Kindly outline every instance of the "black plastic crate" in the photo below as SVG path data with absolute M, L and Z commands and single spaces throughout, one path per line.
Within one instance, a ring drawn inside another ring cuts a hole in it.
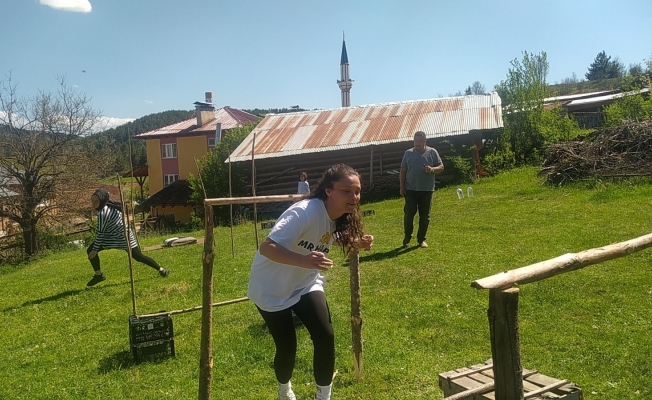
M 172 317 L 168 315 L 149 317 L 140 317 L 133 315 L 129 315 L 129 331 L 130 345 L 165 339 L 174 339 Z
M 131 350 L 135 360 L 138 363 L 146 359 L 151 359 L 171 357 L 175 357 L 174 339 L 162 339 L 158 340 L 134 344 L 131 345 Z

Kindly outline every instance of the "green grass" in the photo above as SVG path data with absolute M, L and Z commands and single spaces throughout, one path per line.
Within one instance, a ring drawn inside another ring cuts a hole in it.
M 453 186 L 435 192 L 427 249 L 396 250 L 402 239 L 402 199 L 363 205 L 376 214 L 365 218 L 366 230 L 375 236 L 374 250 L 361 256 L 361 272 L 365 378 L 358 383 L 354 377 L 349 316 L 349 272 L 339 251 L 333 253 L 336 266 L 328 272 L 326 288 L 336 333 L 337 375 L 334 385 L 334 399 L 442 399 L 437 374 L 484 361 L 491 357 L 487 317 L 488 292 L 470 288 L 472 280 L 555 257 L 637 237 L 651 232 L 652 183 L 582 185 L 555 189 L 541 185 L 534 169 L 521 169 L 475 183 L 475 197 L 458 200 Z M 100 253 L 107 280 L 93 289 L 84 288 L 92 272 L 83 249 L 50 255 L 26 266 L 0 269 L 0 365 L 0 399 L 197 399 L 200 340 L 200 311 L 173 316 L 177 357 L 157 362 L 134 363 L 129 352 L 128 317 L 132 311 L 129 271 L 125 253 L 114 250 Z M 652 284 L 650 268 L 651 249 L 522 287 L 519 312 L 523 367 L 560 379 L 569 379 L 582 387 L 586 399 L 652 399 Z M 275 399 L 275 381 L 272 367 L 273 343 L 253 305 L 247 302 L 214 309 L 213 345 L 214 359 L 212 399 Z M 139 264 L 135 266 L 137 307 L 139 314 L 201 305 L 202 245 L 156 250 L 148 254 L 173 271 L 168 279 L 160 279 L 153 270 Z M 252 224 L 235 227 L 235 259 L 231 255 L 230 229 L 216 228 L 215 302 L 245 296 L 249 267 L 256 248 Z M 313 399 L 312 354 L 310 338 L 302 327 L 299 331 L 299 353 L 292 383 L 299 399 Z M 140 238 L 144 246 L 160 243 L 164 237 Z M 259 231 L 261 241 L 268 230 Z M 190 235 L 203 238 L 202 231 Z

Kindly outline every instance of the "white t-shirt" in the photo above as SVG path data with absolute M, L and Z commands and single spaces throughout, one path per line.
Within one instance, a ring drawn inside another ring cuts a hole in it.
M 255 255 L 251 268 L 248 292 L 248 298 L 264 311 L 273 312 L 286 309 L 297 303 L 303 294 L 316 290 L 323 291 L 323 284 L 325 280 L 319 270 L 303 268 L 275 262 L 261 255 L 259 251 Z M 321 199 L 304 199 L 290 206 L 277 220 L 268 237 L 275 242 L 287 249 L 300 254 L 308 254 L 312 251 L 318 251 L 328 255 L 332 243 L 335 224 L 328 216 L 324 203 Z

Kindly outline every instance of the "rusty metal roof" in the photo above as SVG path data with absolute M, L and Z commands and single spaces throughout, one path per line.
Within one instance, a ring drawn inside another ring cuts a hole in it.
M 134 138 L 141 139 L 157 139 L 162 137 L 177 136 L 189 136 L 209 134 L 214 134 L 218 123 L 222 123 L 222 131 L 240 126 L 256 122 L 259 117 L 241 110 L 226 106 L 215 110 L 215 119 L 212 120 L 200 127 L 197 126 L 197 120 L 195 114 L 189 119 L 164 127 L 150 131 L 135 135 Z
M 279 157 L 289 155 L 312 153 L 390 143 L 411 141 L 415 132 L 420 130 L 426 133 L 427 138 L 436 138 L 466 134 L 471 130 L 488 130 L 503 127 L 501 100 L 497 92 L 485 95 L 477 95 L 357 106 L 327 110 L 267 115 L 237 148 L 231 155 L 231 162 L 250 160 L 255 137 L 255 159 Z

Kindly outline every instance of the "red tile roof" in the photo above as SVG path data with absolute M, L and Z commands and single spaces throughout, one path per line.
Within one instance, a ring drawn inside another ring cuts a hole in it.
M 247 124 L 254 123 L 259 119 L 259 117 L 241 110 L 226 106 L 215 110 L 215 119 L 214 119 L 200 127 L 197 126 L 197 120 L 194 114 L 191 118 L 172 125 L 135 135 L 134 138 L 141 139 L 150 139 L 175 136 L 190 136 L 210 134 L 214 134 L 217 127 L 217 123 L 221 123 L 223 131 Z

